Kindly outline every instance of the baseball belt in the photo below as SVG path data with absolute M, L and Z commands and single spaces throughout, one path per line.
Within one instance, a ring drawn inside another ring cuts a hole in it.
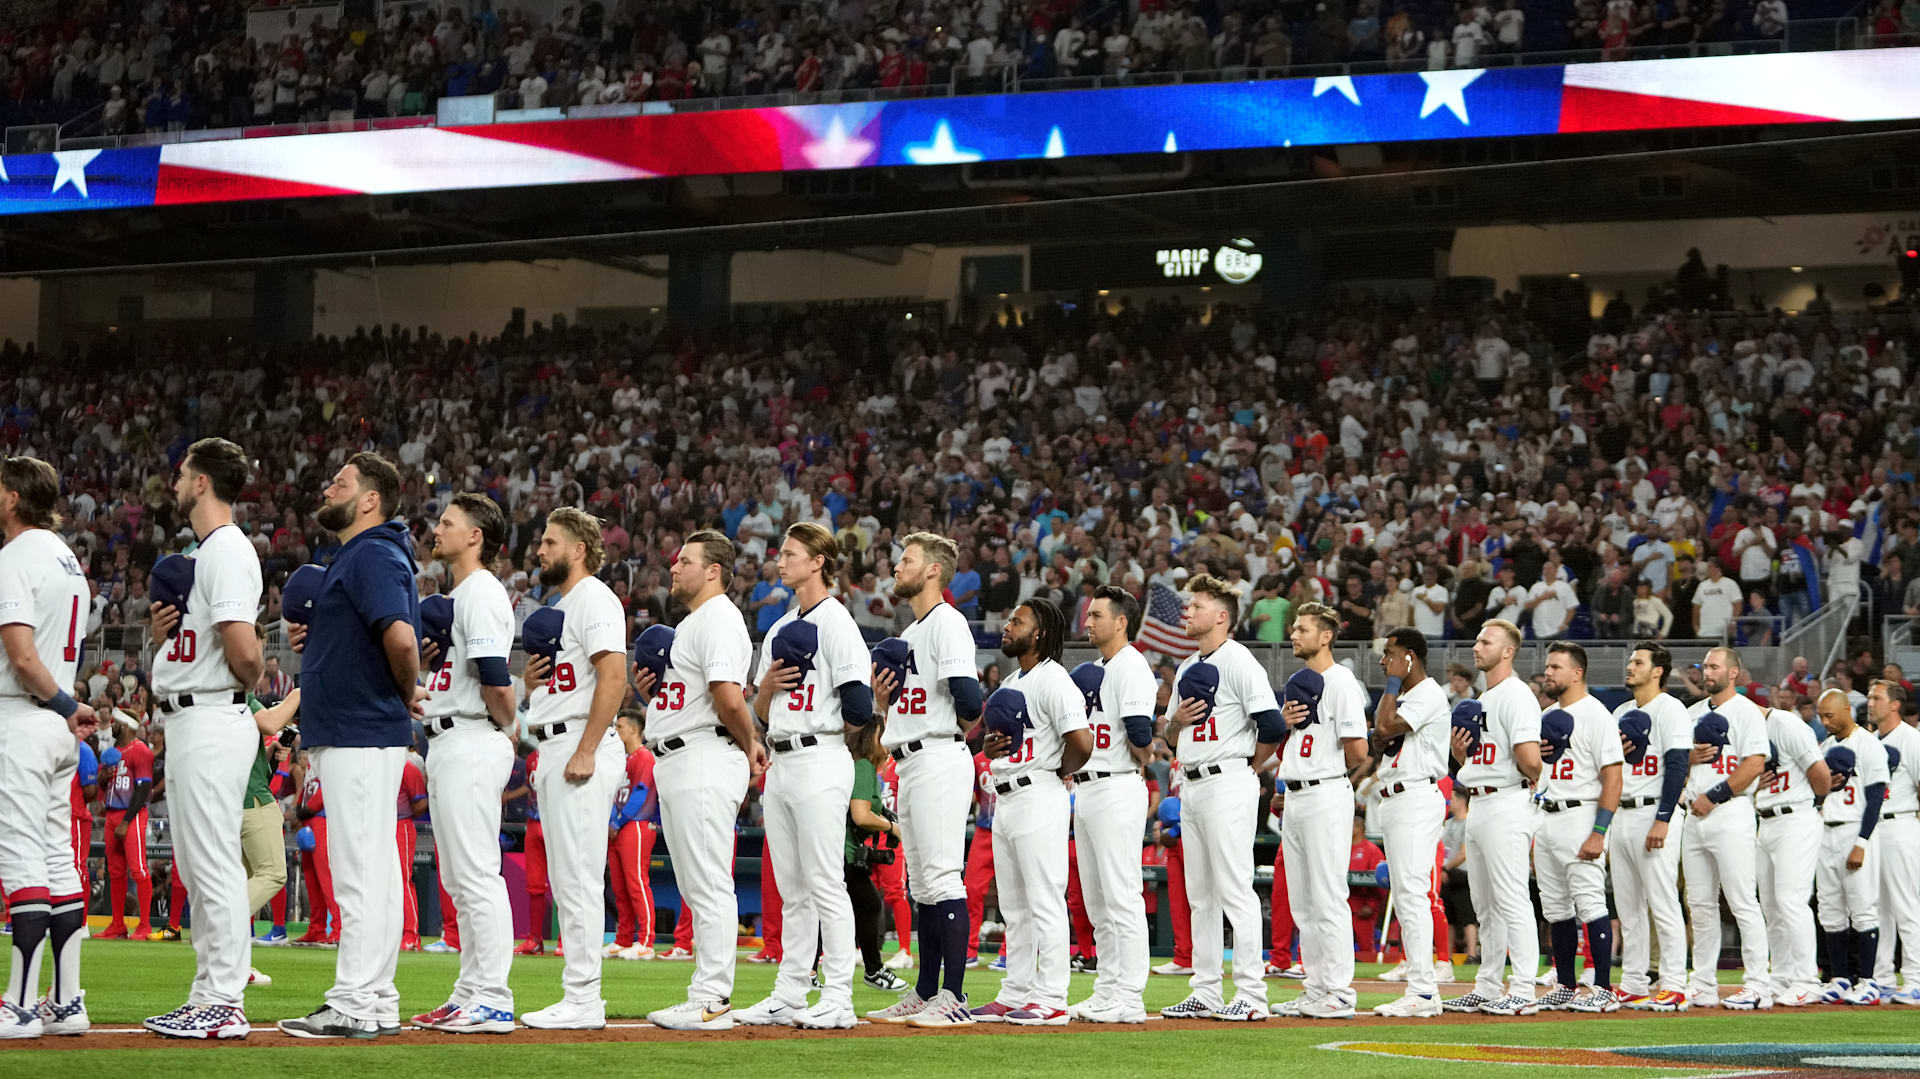
M 198 694 L 186 693 L 161 698 L 156 702 L 162 714 L 171 714 L 176 711 L 197 706 L 211 706 L 223 704 L 242 705 L 246 704 L 246 693 L 239 691 L 227 693 L 217 691 Z
M 1508 789 L 1516 789 L 1517 785 L 1503 787 L 1498 786 L 1470 787 L 1466 789 L 1466 793 L 1472 796 L 1481 796 L 1490 795 Z
M 1556 813 L 1579 807 L 1588 803 L 1580 799 L 1571 799 L 1562 801 L 1544 801 L 1540 804 L 1546 813 Z
M 769 748 L 776 753 L 785 753 L 804 748 L 814 747 L 828 742 L 836 736 L 830 735 L 808 734 L 784 739 L 769 741 Z
M 1396 783 L 1389 787 L 1383 788 L 1381 792 L 1382 799 L 1390 798 L 1428 784 L 1432 784 L 1436 782 L 1433 778 L 1421 778 Z
M 1130 772 L 1118 771 L 1087 771 L 1073 774 L 1071 778 L 1076 784 L 1087 783 L 1097 780 L 1121 775 L 1134 774 Z
M 963 741 L 962 735 L 957 734 L 936 736 L 916 740 L 906 743 L 890 752 L 892 759 L 897 762 L 902 761 L 908 756 L 919 752 L 923 749 L 938 745 Z
M 1008 782 L 996 784 L 994 789 L 997 795 L 1006 795 L 1017 789 L 1028 787 L 1032 785 L 1034 781 L 1032 776 L 1024 775 Z
M 1637 809 L 1657 806 L 1660 800 L 1658 796 L 1646 796 L 1634 798 L 1624 798 L 1619 805 L 1619 810 Z
M 692 744 L 686 736 L 676 736 L 665 740 L 651 747 L 651 751 L 655 754 L 656 758 L 661 758 L 685 748 Z M 732 737 L 724 726 L 716 726 L 710 729 L 718 737 L 732 743 Z
M 441 734 L 455 729 L 459 719 L 471 719 L 482 721 L 480 717 L 442 716 L 429 718 L 423 721 L 424 732 L 431 739 Z M 491 720 L 483 720 L 490 724 Z
M 1761 819 L 1773 819 L 1793 814 L 1804 809 L 1811 810 L 1813 806 L 1807 805 L 1787 805 L 1757 810 L 1757 816 Z
M 1191 780 L 1221 775 L 1230 770 L 1232 764 L 1239 763 L 1251 765 L 1251 757 L 1240 758 L 1233 762 L 1227 762 L 1204 765 L 1183 769 L 1184 778 Z

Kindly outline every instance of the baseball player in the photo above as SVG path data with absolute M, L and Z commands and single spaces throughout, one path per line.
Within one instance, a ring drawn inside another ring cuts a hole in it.
M 829 582 L 838 576 L 841 551 L 831 531 L 815 522 L 801 522 L 789 528 L 778 552 L 779 577 L 797 602 L 773 626 L 762 645 L 754 713 L 765 726 L 772 762 L 766 774 L 765 812 L 766 848 L 781 886 L 782 935 L 797 946 L 783 949 L 774 990 L 764 1001 L 736 1013 L 734 1021 L 747 1025 L 790 1025 L 808 1029 L 850 1029 L 858 1022 L 851 1002 L 856 955 L 853 912 L 845 881 L 845 822 L 854 781 L 854 765 L 845 743 L 845 730 L 874 722 L 870 662 L 860 630 L 844 604 L 832 597 Z M 818 940 L 821 999 L 810 1008 L 807 1001 Z
M 648 875 L 652 850 L 657 837 L 659 809 L 653 756 L 644 743 L 644 712 L 622 711 L 615 727 L 627 754 L 624 789 L 617 798 L 610 826 L 608 859 L 617 910 L 616 939 L 602 950 L 604 957 L 633 961 L 654 960 L 655 908 Z M 670 635 L 673 631 L 656 625 L 647 632 L 657 630 Z
M 1001 650 L 1018 665 L 986 704 L 983 752 L 992 761 L 990 775 L 1002 814 L 993 835 L 1000 907 L 1005 921 L 1006 974 L 996 999 L 971 1011 L 975 1020 L 1035 1026 L 1065 1025 L 1068 985 L 1067 832 L 1072 810 L 1062 778 L 1085 765 L 1093 750 L 1084 693 L 1059 662 L 1067 631 L 1066 618 L 1053 603 L 1038 597 L 1018 606 L 1003 629 Z
M 332 884 L 324 793 L 317 774 L 309 768 L 303 786 L 296 814 L 310 843 L 301 845 L 302 867 L 308 898 L 308 927 L 306 933 L 293 943 L 307 945 L 338 945 L 341 919 Z
M 1692 741 L 1691 725 L 1680 702 L 1664 690 L 1672 665 L 1671 653 L 1657 642 L 1637 641 L 1626 665 L 1625 682 L 1633 697 L 1614 711 L 1625 763 L 1619 809 L 1612 826 L 1617 838 L 1609 853 L 1621 932 L 1622 980 L 1613 995 L 1630 1009 L 1669 1012 L 1686 1010 L 1685 922 L 1678 890 L 1680 834 L 1685 818 L 1675 816 L 1686 777 Z M 1655 991 L 1649 977 L 1653 937 L 1658 936 L 1660 985 Z
M 1920 819 L 1920 793 L 1920 732 L 1900 719 L 1908 693 L 1897 683 L 1877 681 L 1868 696 L 1868 715 L 1888 753 L 1889 781 L 1877 833 L 1877 858 L 1880 868 L 1879 904 L 1883 926 L 1875 960 L 1874 979 L 1887 1002 L 1920 1006 Z M 1896 938 L 1904 948 L 1902 967 L 1904 987 L 1896 987 L 1894 961 Z
M 1150 960 L 1140 865 L 1141 838 L 1146 828 L 1148 795 L 1141 769 L 1149 759 L 1158 684 L 1143 653 L 1131 645 L 1140 620 L 1139 600 L 1120 588 L 1105 584 L 1096 589 L 1086 615 L 1086 632 L 1101 661 L 1074 668 L 1077 682 L 1095 687 L 1087 697 L 1092 754 L 1074 777 L 1074 824 L 1083 896 L 1093 926 L 1099 963 L 1092 996 L 1068 1009 L 1073 1018 L 1102 1023 L 1145 1023 L 1143 996 Z
M 147 940 L 151 934 L 152 883 L 146 857 L 147 805 L 153 787 L 154 758 L 150 747 L 140 738 L 138 722 L 120 713 L 111 721 L 116 744 L 107 752 L 118 759 L 102 766 L 107 770 L 105 807 L 105 840 L 111 920 L 98 939 Z M 136 924 L 130 935 L 124 918 L 129 877 L 137 894 Z
M 70 787 L 71 839 L 75 868 L 80 880 L 80 889 L 83 896 L 90 896 L 88 862 L 94 825 L 90 803 L 99 796 L 99 762 L 91 743 L 81 739 L 75 777 Z M 0 882 L 0 893 L 4 893 L 4 884 Z
M 692 918 L 696 964 L 686 1001 L 649 1014 L 654 1025 L 680 1030 L 721 1030 L 733 1027 L 734 945 L 739 910 L 732 880 L 734 822 L 752 776 L 765 772 L 768 760 L 742 692 L 752 660 L 752 647 L 739 609 L 726 599 L 737 555 L 733 543 L 717 531 L 703 530 L 689 535 L 671 567 L 672 592 L 690 611 L 679 626 L 663 676 L 636 669 L 636 688 L 649 702 L 646 726 L 655 758 L 664 836 L 673 855 L 676 879 Z M 593 926 L 600 924 L 599 871 L 593 876 Z M 591 928 L 583 919 L 581 933 Z
M 1794 712 L 1768 708 L 1765 716 L 1769 750 L 1766 766 L 1756 784 L 1757 847 L 1756 886 L 1767 931 L 1776 1004 L 1790 1007 L 1818 1003 L 1821 986 L 1815 961 L 1815 929 L 1812 905 L 1816 858 L 1810 855 L 1824 842 L 1814 798 L 1828 793 L 1830 776 L 1810 727 Z
M 433 530 L 433 555 L 448 567 L 452 593 L 421 603 L 426 633 L 427 698 L 424 725 L 428 740 L 425 781 L 442 886 L 452 899 L 457 923 L 443 932 L 460 940 L 459 974 L 444 1004 L 411 1019 L 415 1027 L 457 1034 L 510 1033 L 514 1028 L 514 999 L 508 980 L 514 943 L 511 910 L 500 866 L 501 797 L 513 770 L 518 706 L 508 663 L 513 643 L 514 619 L 511 601 L 489 564 L 506 539 L 506 518 L 498 505 L 485 495 L 467 492 L 455 495 Z M 411 850 L 402 849 L 403 866 L 411 867 Z
M 418 932 L 418 902 L 413 880 L 414 861 L 417 852 L 418 834 L 416 818 L 428 809 L 427 781 L 423 770 L 410 759 L 405 764 L 396 798 L 395 843 L 401 869 L 403 929 L 401 943 L 401 951 L 422 951 L 422 946 Z
M 1433 952 L 1433 920 L 1429 896 L 1435 864 L 1430 853 L 1438 847 L 1448 808 L 1437 783 L 1446 773 L 1450 727 L 1445 690 L 1426 672 L 1427 642 L 1423 633 L 1409 626 L 1389 631 L 1380 664 L 1387 680 L 1373 723 L 1381 760 L 1378 771 L 1379 813 L 1406 968 L 1406 991 L 1400 999 L 1375 1007 L 1375 1014 L 1394 1017 L 1429 1017 L 1441 1014 Z
M 526 756 L 526 829 L 523 846 L 524 866 L 528 896 L 528 935 L 516 944 L 513 951 L 515 955 L 544 955 L 544 935 L 548 924 L 551 899 L 544 828 L 540 815 L 538 792 L 535 788 L 538 775 L 539 751 L 535 748 Z
M 9 979 L 0 1006 L 0 1040 L 85 1033 L 89 1022 L 79 976 L 86 912 L 71 849 L 70 789 L 78 768 L 78 742 L 98 729 L 94 711 L 62 688 L 75 684 L 89 588 L 78 560 L 55 532 L 59 480 L 51 465 L 30 457 L 6 457 L 0 467 L 0 637 L 8 661 L 0 669 L 0 880 L 5 882 L 12 927 Z M 50 951 L 54 962 L 52 988 L 44 1000 L 38 996 L 41 965 Z
M 611 726 L 627 691 L 627 647 L 624 612 L 616 595 L 596 576 L 604 557 L 599 520 L 582 511 L 565 506 L 550 513 L 539 549 L 542 583 L 559 592 L 558 602 L 531 615 L 522 629 L 528 658 L 524 679 L 528 700 L 526 728 L 548 755 L 548 765 L 536 778 L 559 938 L 575 945 L 564 951 L 563 996 L 559 1002 L 521 1016 L 527 1026 L 545 1029 L 603 1029 L 606 1005 L 600 995 L 604 909 L 605 833 L 625 759 Z
M 1522 639 L 1519 627 L 1501 618 L 1485 622 L 1473 645 L 1475 667 L 1484 675 L 1487 688 L 1479 697 L 1478 727 L 1453 726 L 1450 737 L 1453 757 L 1462 763 L 1457 779 L 1469 795 L 1467 865 L 1471 898 L 1479 925 L 1482 962 L 1472 991 L 1442 1002 L 1446 1011 L 1514 1015 L 1532 1006 L 1538 962 L 1538 935 L 1529 888 L 1528 853 L 1537 817 L 1525 786 L 1539 780 L 1542 771 L 1539 704 L 1525 681 L 1514 674 L 1513 659 Z M 1510 959 L 1513 973 L 1503 994 L 1501 980 Z
M 1840 690 L 1828 690 L 1818 699 L 1818 714 L 1831 737 L 1825 744 L 1825 760 L 1835 784 L 1820 809 L 1825 829 L 1816 869 L 1818 918 L 1826 940 L 1830 979 L 1822 990 L 1821 1002 L 1868 1006 L 1881 1004 L 1880 992 L 1869 975 L 1877 954 L 1879 933 L 1877 853 L 1872 839 L 1880 820 L 1888 779 L 1886 748 L 1875 735 L 1855 723 L 1853 709 Z
M 1556 706 L 1542 716 L 1542 761 L 1545 767 L 1536 800 L 1543 814 L 1535 832 L 1534 861 L 1543 915 L 1549 921 L 1558 984 L 1521 1014 L 1550 1010 L 1610 1012 L 1620 1008 L 1611 988 L 1612 932 L 1606 897 L 1606 839 L 1621 798 L 1623 749 L 1615 717 L 1587 690 L 1585 649 L 1568 641 L 1549 644 L 1542 679 Z M 1590 942 L 1594 983 L 1580 990 L 1576 969 L 1582 925 Z
M 1693 964 L 1690 979 L 1690 1004 L 1695 1007 L 1725 1006 L 1738 1011 L 1772 1008 L 1774 997 L 1770 981 L 1766 929 L 1757 898 L 1754 859 L 1757 829 L 1751 789 L 1763 770 L 1767 751 L 1767 725 L 1757 706 L 1735 691 L 1742 668 L 1738 654 L 1729 647 L 1711 648 L 1701 666 L 1701 678 L 1709 696 L 1688 708 L 1696 727 L 1687 794 L 1691 816 L 1683 834 L 1682 865 L 1693 934 Z M 1722 1002 L 1716 980 L 1721 937 L 1719 901 L 1723 894 L 1736 921 L 1745 968 L 1743 988 Z
M 193 895 L 196 976 L 183 1006 L 145 1021 L 145 1028 L 163 1036 L 181 1038 L 244 1038 L 250 1031 L 242 1005 L 248 979 L 252 922 L 238 813 L 260 745 L 260 732 L 246 703 L 246 691 L 265 671 L 261 643 L 253 627 L 263 587 L 257 552 L 233 519 L 232 505 L 248 481 L 250 469 L 243 448 L 222 438 L 196 441 L 180 464 L 175 485 L 176 509 L 193 527 L 198 544 L 191 558 L 164 558 L 153 569 L 152 639 L 160 643 L 152 673 L 156 705 L 167 718 L 172 764 L 168 796 L 175 874 Z
M 995 803 L 990 778 L 990 763 L 983 754 L 975 754 L 974 810 L 973 833 L 969 841 L 965 873 L 969 919 L 966 965 L 971 968 L 979 963 L 979 941 L 987 893 L 993 883 L 992 830 Z M 912 965 L 906 934 L 902 931 L 899 951 L 889 965 L 898 959 L 900 970 Z M 880 875 L 877 871 L 874 875 L 877 882 Z M 905 909 L 910 917 L 910 908 L 895 908 Z M 886 868 L 897 868 L 897 863 Z
M 1302 994 L 1277 1006 L 1277 1014 L 1315 1018 L 1345 1018 L 1354 1015 L 1353 962 L 1346 865 L 1350 853 L 1354 796 L 1349 774 L 1366 760 L 1366 693 L 1353 673 L 1334 662 L 1331 646 L 1341 622 L 1336 612 L 1323 604 L 1309 603 L 1300 606 L 1290 636 L 1294 655 L 1305 665 L 1287 683 L 1282 729 L 1271 730 L 1263 717 L 1254 764 L 1260 763 L 1278 740 L 1281 763 L 1276 777 L 1287 789 L 1282 831 L 1289 898 L 1299 931 L 1305 976 Z M 1188 778 L 1182 813 L 1192 814 L 1199 784 L 1183 750 L 1180 756 Z M 1236 922 L 1235 940 L 1248 940 L 1248 967 L 1258 972 L 1257 924 L 1244 934 Z M 1196 971 L 1200 970 L 1198 942 L 1208 926 L 1195 902 Z M 1251 815 L 1244 834 L 1235 837 L 1243 851 L 1251 850 Z M 1243 795 L 1249 816 L 1257 810 L 1258 797 Z M 1258 669 L 1249 654 L 1243 669 Z M 1259 705 L 1248 705 L 1248 714 L 1259 714 Z M 1235 982 L 1247 991 L 1238 968 Z M 1243 752 L 1245 742 L 1227 748 Z
M 904 552 L 894 566 L 895 598 L 907 600 L 915 617 L 899 638 L 883 642 L 874 650 L 873 687 L 876 708 L 890 708 L 882 740 L 898 767 L 898 815 L 908 883 L 920 932 L 919 983 L 893 1006 L 868 1014 L 869 1019 L 927 1027 L 959 1026 L 974 1023 L 964 992 L 968 924 L 964 874 L 967 812 L 971 797 L 972 756 L 963 740 L 962 730 L 980 716 L 982 707 L 973 636 L 963 615 L 942 597 L 957 567 L 958 549 L 949 539 L 918 531 L 901 540 Z

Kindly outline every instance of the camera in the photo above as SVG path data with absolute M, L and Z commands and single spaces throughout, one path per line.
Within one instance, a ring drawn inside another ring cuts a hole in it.
M 292 749 L 299 735 L 298 726 L 291 724 L 282 728 L 277 737 L 280 745 L 288 749 Z
M 876 833 L 876 843 L 860 843 L 855 849 L 854 861 L 857 867 L 866 868 L 894 864 L 899 856 L 900 840 L 889 833 Z M 872 807 L 876 813 L 891 823 L 897 823 L 897 814 L 875 802 Z

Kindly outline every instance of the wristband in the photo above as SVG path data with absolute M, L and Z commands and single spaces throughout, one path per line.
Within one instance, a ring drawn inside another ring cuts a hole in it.
M 1731 789 L 1726 781 L 1722 781 L 1706 792 L 1706 797 L 1715 804 L 1723 804 L 1730 800 L 1733 796 Z
M 283 770 L 277 770 L 273 773 L 275 777 L 284 778 L 290 778 L 290 772 Z
M 1387 695 L 1397 695 L 1402 687 L 1403 681 L 1400 677 L 1392 676 L 1388 676 L 1385 681 L 1384 693 Z
M 1864 851 L 1868 849 L 1871 841 L 1869 837 L 1856 837 L 1854 845 L 1855 849 Z
M 41 707 L 54 711 L 63 719 L 70 719 L 77 710 L 78 704 L 69 693 L 62 691 L 41 703 Z
M 1596 812 L 1594 823 L 1592 831 L 1597 834 L 1605 836 L 1616 811 L 1600 807 Z

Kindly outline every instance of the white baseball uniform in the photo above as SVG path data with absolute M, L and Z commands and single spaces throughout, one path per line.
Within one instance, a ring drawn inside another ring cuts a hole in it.
M 1723 894 L 1739 932 L 1746 987 L 1771 998 L 1766 927 L 1758 902 L 1755 863 L 1757 832 L 1753 785 L 1726 802 L 1715 806 L 1706 817 L 1688 820 L 1682 847 L 1682 865 L 1693 935 L 1693 963 L 1688 986 L 1691 994 L 1718 997 L 1717 973 L 1721 939 L 1720 900 Z M 1715 709 L 1707 699 L 1694 703 L 1687 712 L 1693 722 L 1713 709 L 1728 721 L 1728 743 L 1711 763 L 1691 766 L 1683 806 L 1727 779 L 1747 756 L 1767 756 L 1767 725 L 1758 708 L 1746 697 L 1735 693 Z
M 717 683 L 745 684 L 752 659 L 751 643 L 741 611 L 722 595 L 703 603 L 679 623 L 666 668 L 648 708 L 646 733 L 653 753 L 661 814 L 661 832 L 667 842 L 677 884 L 693 921 L 695 968 L 688 994 L 689 1001 L 730 1001 L 734 985 L 738 903 L 733 881 L 734 825 L 749 782 L 750 767 L 743 749 L 725 736 L 709 687 Z M 605 919 L 598 877 L 595 883 L 596 918 Z M 604 832 L 611 796 L 600 817 L 602 856 L 606 848 Z
M 436 670 L 429 672 L 425 727 L 429 738 L 425 769 L 433 833 L 442 883 L 458 909 L 460 949 L 459 973 L 448 1001 L 459 1007 L 471 1005 L 513 1013 L 513 994 L 508 983 L 514 939 L 510 902 L 501 870 L 500 829 L 502 810 L 500 794 L 509 780 L 515 756 L 513 741 L 495 725 L 485 705 L 475 662 L 486 657 L 507 661 L 514 643 L 514 614 L 505 588 L 490 571 L 472 571 L 453 591 L 454 615 L 449 649 Z M 555 767 L 564 772 L 564 759 L 555 758 Z
M 1473 993 L 1490 1000 L 1509 995 L 1532 1000 L 1539 966 L 1539 940 L 1530 891 L 1529 851 L 1538 816 L 1514 758 L 1514 747 L 1540 740 L 1540 708 L 1530 688 L 1518 675 L 1510 675 L 1481 694 L 1484 727 L 1478 752 L 1462 766 L 1456 780 L 1471 796 L 1467 826 L 1469 841 L 1467 864 L 1471 897 L 1479 924 L 1482 961 Z M 1513 969 L 1506 993 L 1500 982 L 1509 960 Z
M 844 604 L 830 596 L 805 611 L 790 609 L 767 634 L 759 655 L 762 676 L 772 663 L 772 642 L 786 625 L 803 620 L 815 626 L 818 645 L 811 667 L 784 697 L 770 703 L 766 732 L 771 758 L 763 799 L 767 850 L 782 897 L 782 938 L 808 944 L 783 951 L 773 994 L 793 1009 L 806 1007 L 815 952 L 811 942 L 819 940 L 823 1001 L 851 1008 L 855 962 L 854 917 L 845 881 L 845 822 L 854 781 L 854 764 L 845 746 L 840 686 L 870 682 L 870 658 L 859 628 Z
M 1438 779 L 1446 774 L 1451 729 L 1449 708 L 1443 687 L 1429 676 L 1411 687 L 1404 687 L 1398 699 L 1397 716 L 1411 728 L 1401 739 L 1400 749 L 1383 760 L 1377 774 L 1378 812 L 1391 879 L 1395 914 L 1401 927 L 1403 951 L 1408 963 L 1407 992 L 1414 995 L 1431 996 L 1437 992 L 1434 968 L 1430 896 L 1434 859 L 1447 813 L 1446 799 L 1439 792 Z
M 1639 762 L 1625 762 L 1621 803 L 1610 832 L 1609 857 L 1621 930 L 1622 991 L 1634 996 L 1651 995 L 1649 968 L 1654 938 L 1658 940 L 1660 989 L 1684 993 L 1686 978 L 1686 928 L 1678 887 L 1681 840 L 1687 814 L 1683 799 L 1673 810 L 1663 847 L 1646 850 L 1646 836 L 1656 821 L 1665 777 L 1664 753 L 1692 749 L 1692 727 L 1679 700 L 1662 691 L 1642 706 L 1630 698 L 1614 712 L 1616 725 L 1632 711 L 1644 712 L 1651 721 L 1646 752 Z
M 625 610 L 606 583 L 589 576 L 576 583 L 555 605 L 564 615 L 558 650 L 547 683 L 532 691 L 525 725 L 540 743 L 542 763 L 534 778 L 547 851 L 550 886 L 560 938 L 573 944 L 566 951 L 562 983 L 565 1002 L 604 1009 L 600 989 L 605 910 L 604 887 L 607 847 L 606 833 L 616 791 L 623 778 L 625 753 L 611 723 L 591 751 L 593 772 L 585 782 L 571 782 L 566 775 L 568 762 L 579 749 L 597 686 L 596 658 L 610 652 L 626 656 Z
M 999 904 L 1004 917 L 1006 975 L 995 1000 L 1015 1010 L 1031 1004 L 1064 1011 L 1070 978 L 1068 913 L 1066 907 L 1068 826 L 1071 815 L 1066 788 L 1058 776 L 1066 735 L 1088 728 L 1084 696 L 1062 664 L 1045 658 L 1029 670 L 1014 669 L 1001 686 L 1022 693 L 1026 704 L 1028 726 L 1025 739 L 1008 756 L 990 761 L 988 778 L 997 794 L 992 841 Z
M 0 663 L 0 875 L 16 918 L 37 907 L 51 917 L 84 910 L 85 903 L 71 846 L 70 788 L 78 763 L 78 743 L 62 717 L 37 704 L 9 663 Z M 0 548 L 0 624 L 31 627 L 35 651 L 62 692 L 75 684 L 81 644 L 86 632 L 88 588 L 83 570 L 70 549 L 50 530 L 29 528 Z M 40 964 L 51 943 L 45 937 L 29 956 L 21 953 L 15 936 L 6 1002 L 31 1008 L 39 997 Z M 52 1001 L 63 1005 L 79 994 L 79 940 L 85 935 L 77 932 L 58 949 Z M 237 796 L 233 808 L 236 832 L 240 800 Z
M 1354 1006 L 1352 929 L 1347 870 L 1350 859 L 1354 797 L 1345 756 L 1344 740 L 1367 737 L 1366 692 L 1349 669 L 1336 663 L 1321 673 L 1325 683 L 1315 723 L 1288 730 L 1278 753 L 1280 761 L 1277 777 L 1286 787 L 1282 821 L 1283 857 L 1289 903 L 1300 934 L 1302 964 L 1306 971 L 1302 998 L 1332 998 Z M 1244 952 L 1256 978 L 1260 973 L 1258 938 L 1242 931 L 1235 922 L 1236 985 L 1245 986 L 1240 966 Z M 1203 923 L 1194 896 L 1193 845 L 1189 843 L 1187 867 L 1197 979 L 1199 968 L 1199 938 Z M 1245 797 L 1246 833 L 1239 840 L 1243 858 L 1250 864 L 1252 831 L 1258 809 L 1256 794 Z M 1251 865 L 1237 887 L 1250 896 Z M 1182 800 L 1183 835 L 1193 834 L 1184 824 L 1191 796 Z M 1259 684 L 1271 702 L 1273 693 L 1260 673 Z M 1188 765 L 1189 792 L 1200 786 Z M 1246 790 L 1257 791 L 1257 782 L 1249 775 Z
M 1812 902 L 1816 858 L 1810 856 L 1823 843 L 1823 832 L 1806 771 L 1821 760 L 1821 751 L 1809 725 L 1795 713 L 1771 708 L 1766 714 L 1767 735 L 1780 765 L 1773 781 L 1756 793 L 1757 827 L 1757 889 L 1768 937 L 1773 987 L 1782 996 L 1819 987 Z
M 974 639 L 962 613 L 944 601 L 901 631 L 910 651 L 901 684 L 881 740 L 897 761 L 899 826 L 903 839 L 908 889 L 914 903 L 923 906 L 967 898 L 964 877 L 968 813 L 974 781 L 972 754 L 963 742 L 948 678 L 977 678 Z
M 1130 716 L 1153 717 L 1157 700 L 1157 681 L 1142 651 L 1127 645 L 1103 664 L 1101 689 L 1088 720 L 1094 743 L 1091 757 L 1075 777 L 1074 832 L 1083 898 L 1095 935 L 1099 964 L 1092 998 L 1140 1009 L 1150 966 L 1148 931 L 1140 873 L 1141 839 L 1145 831 L 1148 807 L 1147 789 L 1130 750 L 1123 719 Z
M 1882 927 L 1875 964 L 1874 979 L 1884 985 L 1895 985 L 1894 953 L 1896 936 L 1904 948 L 1901 967 L 1906 990 L 1920 989 L 1920 819 L 1920 743 L 1920 730 L 1902 722 L 1881 738 L 1884 746 L 1899 750 L 1899 767 L 1890 769 L 1888 787 L 1875 837 L 1880 871 L 1880 912 Z
M 239 528 L 230 524 L 211 530 L 193 554 L 195 577 L 175 635 L 156 651 L 151 675 L 156 701 L 165 715 L 169 747 L 168 804 L 176 868 L 193 902 L 196 972 L 187 1003 L 241 1007 L 250 972 L 252 912 L 248 905 L 238 816 L 261 738 L 245 699 L 245 689 L 229 668 L 221 626 L 237 622 L 250 636 L 263 587 L 258 554 Z
M 1854 751 L 1855 771 L 1843 787 L 1832 789 L 1822 804 L 1821 815 L 1826 829 L 1816 872 L 1818 917 L 1822 930 L 1831 933 L 1849 929 L 1860 932 L 1879 929 L 1877 839 L 1861 838 L 1866 788 L 1876 783 L 1888 783 L 1887 757 L 1882 742 L 1863 726 L 1858 726 L 1844 739 L 1829 738 L 1824 745 L 1827 751 L 1838 745 Z M 1856 870 L 1848 870 L 1846 863 L 1856 846 L 1866 851 L 1862 866 Z
M 1543 769 L 1537 801 L 1543 813 L 1535 833 L 1534 861 L 1543 915 L 1549 923 L 1576 919 L 1583 924 L 1607 917 L 1605 851 L 1599 859 L 1587 862 L 1579 857 L 1580 849 L 1592 832 L 1606 768 L 1622 766 L 1625 758 L 1616 721 L 1599 700 L 1589 693 L 1570 704 L 1556 705 L 1574 718 L 1573 732 L 1566 751 Z

